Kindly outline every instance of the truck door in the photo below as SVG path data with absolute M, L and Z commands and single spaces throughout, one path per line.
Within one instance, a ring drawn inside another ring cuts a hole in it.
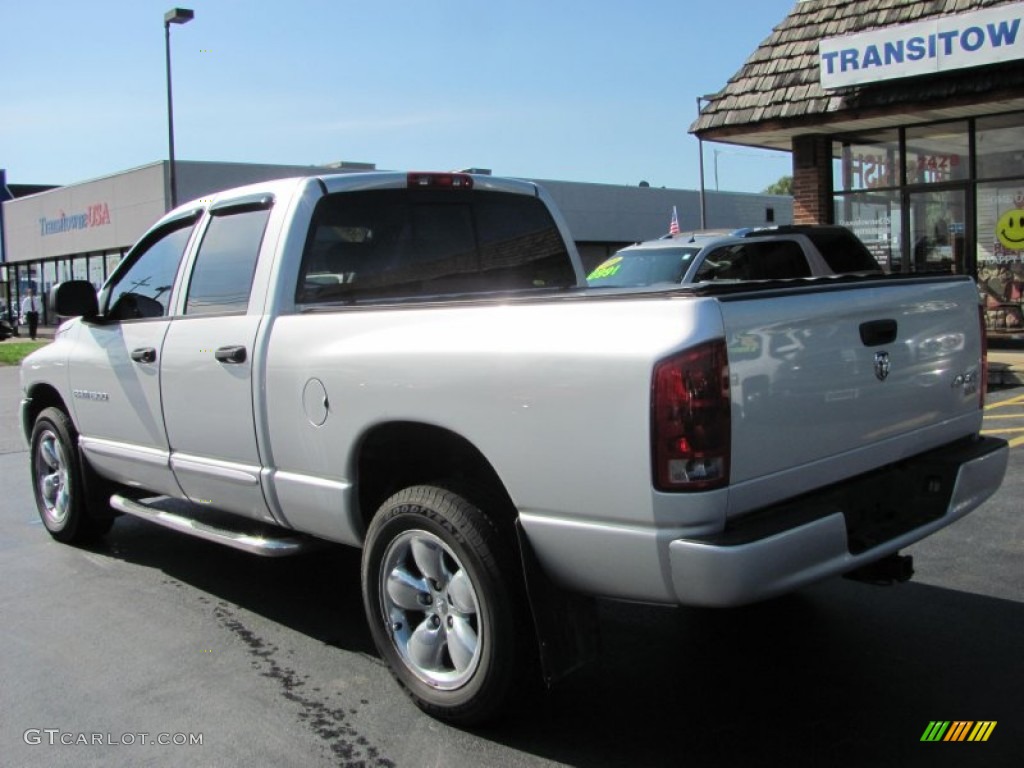
M 171 454 L 171 466 L 182 490 L 191 501 L 261 520 L 273 521 L 263 495 L 260 479 L 261 462 L 255 434 L 252 383 L 253 346 L 262 315 L 257 311 L 249 314 L 250 292 L 272 200 L 266 195 L 213 205 L 190 272 L 181 313 L 170 322 L 160 366 L 163 411 Z
M 101 318 L 81 324 L 77 338 L 74 364 L 68 367 L 72 400 L 82 450 L 89 462 L 103 473 L 127 485 L 144 488 L 159 494 L 180 493 L 169 466 L 169 450 L 160 403 L 159 357 L 168 327 L 176 276 L 200 211 L 191 211 L 146 235 L 125 257 L 101 296 Z

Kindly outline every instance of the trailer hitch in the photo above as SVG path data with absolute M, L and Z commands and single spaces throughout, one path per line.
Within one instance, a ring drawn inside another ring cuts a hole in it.
M 859 568 L 844 574 L 844 578 L 881 586 L 886 586 L 910 580 L 914 573 L 912 556 L 894 553 L 879 560 L 867 564 Z

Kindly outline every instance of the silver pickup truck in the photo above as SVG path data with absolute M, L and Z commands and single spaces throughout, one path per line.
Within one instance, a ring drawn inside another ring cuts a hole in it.
M 998 488 L 1007 465 L 1006 443 L 979 435 L 985 386 L 984 338 L 975 286 L 967 277 L 859 277 L 619 291 L 588 290 L 573 242 L 543 189 L 529 183 L 472 175 L 372 173 L 275 181 L 224 192 L 173 210 L 140 239 L 97 294 L 89 283 L 67 282 L 54 289 L 55 310 L 73 319 L 22 365 L 22 417 L 39 515 L 53 538 L 69 544 L 105 534 L 123 513 L 260 555 L 288 555 L 328 541 L 362 548 L 364 608 L 376 645 L 397 679 L 424 711 L 453 722 L 474 723 L 496 715 L 537 670 L 551 680 L 593 652 L 595 596 L 676 605 L 730 606 L 767 598 L 835 574 L 872 572 L 875 579 L 908 576 L 898 551 L 972 511 Z

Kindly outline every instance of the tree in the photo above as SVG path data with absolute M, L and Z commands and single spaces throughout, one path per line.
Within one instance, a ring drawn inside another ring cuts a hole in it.
M 792 195 L 792 185 L 793 181 L 792 176 L 784 175 L 775 182 L 767 187 L 763 191 L 764 194 L 786 195 Z

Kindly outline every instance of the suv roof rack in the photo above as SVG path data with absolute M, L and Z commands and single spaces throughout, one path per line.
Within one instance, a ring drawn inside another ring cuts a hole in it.
M 731 233 L 738 237 L 753 237 L 777 234 L 797 234 L 806 233 L 812 231 L 821 231 L 845 229 L 839 225 L 829 224 L 791 224 L 787 225 L 781 225 L 750 227 L 738 228 Z

